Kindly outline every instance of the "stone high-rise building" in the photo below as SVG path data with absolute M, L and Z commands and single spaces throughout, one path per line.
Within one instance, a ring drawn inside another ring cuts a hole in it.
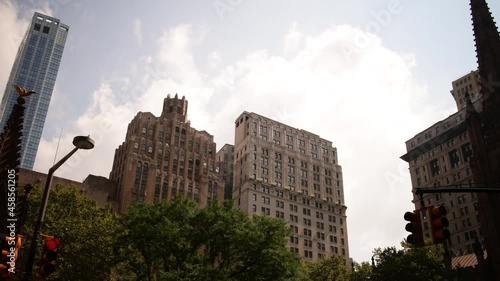
M 457 106 L 457 110 L 459 110 L 466 107 L 466 99 L 465 97 L 467 93 L 472 102 L 476 102 L 480 96 L 480 85 L 481 81 L 478 70 L 472 71 L 466 75 L 459 78 L 452 82 L 452 89 L 450 92 L 455 100 Z
M 226 144 L 216 153 L 216 158 L 219 165 L 219 171 L 224 182 L 224 199 L 232 199 L 233 180 L 234 162 L 234 145 Z
M 234 181 L 233 197 L 237 208 L 250 215 L 255 214 L 270 216 L 286 220 L 292 230 L 289 242 L 290 250 L 297 253 L 307 261 L 316 261 L 323 257 L 330 256 L 335 253 L 343 257 L 346 263 L 350 262 L 348 245 L 346 207 L 344 197 L 342 170 L 337 160 L 337 151 L 330 141 L 324 139 L 315 134 L 276 121 L 254 113 L 244 112 L 235 120 L 235 139 Z
M 409 168 L 413 189 L 415 209 L 420 209 L 422 206 L 419 197 L 415 195 L 415 188 L 452 186 L 473 187 L 474 183 L 471 166 L 472 149 L 466 123 L 466 110 L 465 108 L 424 130 L 406 142 L 407 153 L 400 158 L 409 163 Z M 478 199 L 476 193 L 435 193 L 433 194 L 423 194 L 424 206 L 445 206 L 448 212 L 447 217 L 449 221 L 449 229 L 451 236 L 447 243 L 451 257 L 474 253 L 473 245 L 476 234 L 482 243 L 483 239 L 478 218 Z M 430 230 L 428 221 L 423 221 L 424 236 L 430 239 Z M 476 105 L 480 105 L 479 101 Z
M 179 100 L 177 93 L 173 99 L 169 96 L 164 100 L 162 114 L 158 117 L 148 112 L 139 112 L 129 124 L 125 140 L 116 150 L 110 179 L 116 181 L 118 188 L 117 192 L 120 212 L 126 212 L 127 208 L 134 202 L 156 202 L 162 200 L 170 200 L 179 196 L 191 198 L 201 206 L 205 206 L 215 201 L 222 202 L 223 198 L 224 187 L 216 165 L 216 145 L 211 135 L 205 131 L 199 131 L 193 128 L 187 118 L 188 103 L 184 96 Z
M 3 130 L 19 95 L 12 85 L 16 84 L 28 90 L 33 90 L 37 92 L 26 100 L 21 151 L 21 168 L 32 170 L 37 152 L 48 110 L 66 40 L 69 28 L 58 19 L 35 12 L 31 22 L 18 50 L 0 105 L 0 131 Z

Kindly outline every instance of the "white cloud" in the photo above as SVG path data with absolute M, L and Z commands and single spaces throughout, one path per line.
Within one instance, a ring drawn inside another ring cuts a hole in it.
M 65 131 L 62 143 L 70 143 L 73 136 L 79 134 L 96 136 L 96 148 L 69 165 L 65 176 L 82 180 L 88 173 L 107 176 L 111 168 L 114 151 L 125 138 L 127 125 L 138 111 L 150 111 L 156 115 L 160 115 L 163 100 L 168 93 L 185 95 L 189 103 L 188 117 L 195 128 L 205 130 L 214 135 L 219 147 L 234 140 L 234 119 L 243 111 L 252 111 L 276 120 L 317 134 L 331 141 L 338 148 L 339 162 L 343 169 L 345 198 L 348 209 L 349 243 L 351 256 L 358 261 L 370 260 L 372 248 L 397 245 L 405 236 L 403 214 L 412 207 L 409 176 L 405 164 L 398 157 L 405 153 L 404 142 L 419 131 L 423 124 L 431 124 L 447 115 L 419 103 L 426 90 L 413 80 L 412 71 L 417 59 L 411 54 L 399 54 L 384 47 L 380 38 L 372 36 L 369 44 L 359 48 L 354 40 L 362 31 L 346 25 L 331 27 L 318 34 L 302 39 L 295 23 L 291 27 L 295 36 L 283 35 L 295 49 L 293 56 L 271 55 L 265 50 L 255 50 L 212 75 L 202 72 L 194 60 L 193 51 L 207 33 L 194 31 L 190 25 L 184 25 L 169 29 L 160 37 L 157 53 L 140 60 L 143 70 L 135 70 L 129 79 L 119 78 L 125 85 L 112 86 L 105 82 L 94 92 L 92 106 L 77 120 L 73 131 Z M 56 139 L 41 141 L 36 168 L 46 172 L 54 159 L 46 151 L 55 151 Z M 122 86 L 130 90 L 127 96 L 121 93 Z M 304 40 L 303 45 L 293 43 Z M 66 152 L 72 148 L 67 145 Z
M 133 22 L 133 32 L 139 46 L 142 46 L 143 39 L 142 30 L 142 23 L 140 19 L 136 18 Z
M 220 63 L 221 57 L 219 53 L 215 51 L 213 52 L 212 52 L 208 55 L 207 62 L 208 66 L 213 69 L 216 69 L 219 63 Z
M 139 110 L 132 103 L 120 104 L 115 103 L 116 98 L 110 86 L 107 82 L 102 82 L 99 88 L 92 94 L 93 102 L 83 115 L 74 122 L 72 127 L 63 129 L 57 160 L 61 158 L 66 154 L 73 149 L 72 141 L 73 137 L 80 135 L 89 135 L 95 142 L 95 148 L 88 151 L 84 151 L 80 150 L 65 163 L 55 174 L 55 175 L 81 181 L 89 174 L 94 174 L 108 176 L 111 168 L 115 149 L 123 142 L 128 123 Z M 58 136 L 48 140 L 42 139 L 38 151 L 37 158 L 34 169 L 38 171 L 47 171 L 52 166 L 55 152 L 59 141 Z
M 299 45 L 303 37 L 303 35 L 297 28 L 297 22 L 293 22 L 290 27 L 287 33 L 284 37 L 284 50 L 285 54 L 291 53 L 299 48 Z

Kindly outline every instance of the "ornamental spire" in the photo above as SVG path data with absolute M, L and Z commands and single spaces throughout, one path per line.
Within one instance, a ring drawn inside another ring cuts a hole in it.
M 473 28 L 479 72 L 483 83 L 483 91 L 485 90 L 492 93 L 490 85 L 498 84 L 500 81 L 500 38 L 496 24 L 492 16 L 487 3 L 486 0 L 471 0 L 470 4 Z M 483 92 L 483 95 L 488 93 Z

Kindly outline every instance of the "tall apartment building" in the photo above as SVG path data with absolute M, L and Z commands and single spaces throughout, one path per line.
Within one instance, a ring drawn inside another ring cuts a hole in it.
M 224 183 L 224 199 L 232 199 L 233 180 L 234 162 L 234 145 L 226 144 L 217 152 L 216 157 L 219 167 L 219 171 L 221 176 Z
M 453 186 L 471 187 L 474 183 L 471 165 L 472 150 L 466 122 L 466 110 L 465 108 L 452 115 L 421 132 L 406 142 L 407 153 L 400 158 L 409 163 L 409 167 L 414 195 L 413 202 L 417 210 L 422 207 L 420 200 L 415 194 L 415 188 Z M 474 253 L 473 248 L 475 235 L 482 243 L 483 239 L 478 218 L 478 196 L 474 193 L 436 193 L 434 194 L 427 194 L 423 196 L 425 206 L 445 206 L 448 213 L 446 217 L 449 221 L 449 229 L 451 237 L 447 242 L 451 257 Z M 424 236 L 430 238 L 429 222 L 423 221 Z M 475 104 L 480 107 L 480 102 Z
M 479 75 L 479 71 L 475 70 L 457 79 L 452 82 L 452 90 L 450 91 L 455 101 L 457 106 L 457 110 L 459 110 L 466 107 L 466 103 L 465 94 L 468 93 L 469 97 L 473 103 L 479 99 L 481 90 L 481 79 Z
M 289 242 L 290 249 L 309 261 L 316 261 L 321 258 L 335 253 L 343 257 L 348 262 L 349 256 L 346 209 L 341 168 L 337 160 L 337 150 L 332 146 L 332 142 L 321 138 L 317 135 L 270 119 L 255 113 L 244 112 L 235 120 L 235 139 L 234 184 L 233 195 L 236 207 L 250 215 L 255 214 L 270 216 L 286 220 L 292 230 Z
M 35 13 L 18 50 L 6 87 L 0 106 L 0 129 L 3 130 L 18 96 L 19 96 L 12 85 L 16 84 L 28 90 L 33 90 L 37 92 L 36 94 L 31 96 L 27 99 L 23 131 L 21 157 L 21 168 L 31 170 L 34 164 L 46 117 L 62 56 L 69 28 L 66 24 L 61 23 L 59 19 L 47 16 L 39 13 Z
M 169 94 L 164 101 L 162 114 L 158 117 L 148 112 L 139 112 L 129 124 L 124 143 L 116 149 L 110 179 L 116 181 L 118 189 L 119 212 L 126 212 L 127 208 L 134 202 L 156 202 L 162 200 L 170 200 L 179 196 L 191 198 L 201 206 L 205 206 L 216 200 L 220 202 L 223 200 L 223 184 L 216 165 L 216 145 L 211 135 L 205 131 L 199 131 L 193 128 L 187 118 L 188 103 L 184 96 L 179 100 L 177 93 L 173 99 Z

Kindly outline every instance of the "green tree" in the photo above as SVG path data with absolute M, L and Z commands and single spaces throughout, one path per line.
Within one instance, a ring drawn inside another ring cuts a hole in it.
M 376 265 L 373 269 L 372 276 L 372 280 L 404 280 L 413 281 L 444 280 L 447 273 L 445 268 L 443 255 L 445 251 L 439 246 L 430 246 L 419 248 L 412 248 L 403 243 L 403 249 L 398 250 L 394 247 L 390 247 L 383 250 L 379 248 L 374 250 Z
M 115 252 L 120 262 L 115 273 L 123 280 L 201 280 L 288 280 L 296 276 L 300 264 L 298 258 L 286 248 L 289 230 L 284 221 L 260 216 L 249 217 L 242 212 L 232 208 L 232 201 L 227 201 L 221 206 L 215 204 L 203 209 L 198 208 L 191 200 L 177 199 L 172 201 L 153 204 L 137 204 L 132 206 L 127 213 L 120 218 L 120 227 L 116 236 Z
M 326 257 L 314 263 L 305 263 L 305 270 L 307 275 L 311 281 L 332 281 L 337 280 L 342 281 L 349 280 L 349 270 L 346 264 L 344 259 L 339 256 L 334 254 L 330 257 Z
M 369 280 L 371 279 L 372 271 L 372 266 L 371 264 L 367 262 L 363 262 L 360 264 L 355 262 L 354 265 L 354 270 L 351 272 L 350 277 L 350 281 L 362 281 Z
M 98 206 L 90 197 L 83 195 L 75 188 L 64 189 L 60 186 L 56 186 L 51 189 L 42 230 L 42 234 L 53 236 L 61 240 L 61 246 L 58 250 L 58 257 L 56 261 L 56 271 L 51 275 L 51 280 L 109 280 L 111 271 L 113 236 L 116 225 L 115 219 L 109 207 Z M 27 221 L 21 231 L 24 236 L 31 237 L 37 217 L 42 197 L 42 189 L 36 186 L 29 194 L 29 204 Z M 27 255 L 29 251 L 30 241 L 24 238 L 20 255 L 20 270 L 25 264 Z M 37 264 L 45 241 L 41 236 L 38 242 L 38 253 L 33 270 L 33 275 L 37 275 L 38 269 Z
M 115 242 L 114 253 L 120 264 L 115 273 L 120 276 L 135 276 L 129 280 L 156 280 L 158 276 L 162 276 L 166 280 L 174 280 L 181 277 L 182 273 L 188 270 L 189 266 L 197 256 L 197 250 L 200 245 L 195 242 L 190 239 L 194 232 L 193 227 L 193 221 L 199 212 L 192 201 L 178 199 L 173 201 L 154 204 L 135 204 L 129 208 L 128 213 L 120 216 L 118 229 Z M 162 274 L 167 272 L 171 274 Z

